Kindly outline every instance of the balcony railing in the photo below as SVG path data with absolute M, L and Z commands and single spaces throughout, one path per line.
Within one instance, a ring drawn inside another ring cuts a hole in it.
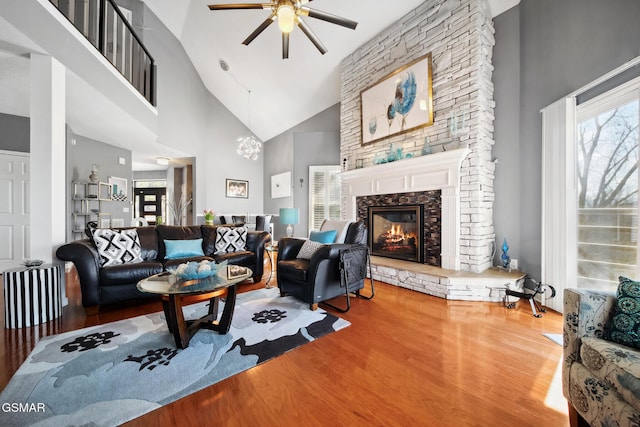
M 133 86 L 136 90 L 142 94 L 149 103 L 156 106 L 155 67 L 154 60 L 128 21 L 113 0 L 49 0 L 102 54 Z

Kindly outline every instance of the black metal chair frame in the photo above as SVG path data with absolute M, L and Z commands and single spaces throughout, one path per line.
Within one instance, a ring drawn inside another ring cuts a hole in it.
M 556 294 L 555 288 L 552 286 L 543 284 L 535 280 L 529 276 L 524 276 L 523 289 L 522 291 L 511 290 L 507 287 L 505 290 L 504 303 L 505 308 L 510 309 L 515 308 L 517 302 L 509 302 L 508 297 L 510 296 L 528 300 L 532 309 L 533 317 L 540 318 L 543 316 L 537 312 L 545 313 L 546 311 L 535 298 L 538 295 L 543 295 L 548 289 L 552 294 L 547 298 L 553 298 Z
M 355 293 L 356 298 L 363 298 L 369 300 L 373 298 L 375 294 L 374 281 L 372 273 L 372 269 L 370 259 L 370 253 L 367 246 L 362 245 L 340 251 L 339 258 L 340 278 L 341 282 L 340 286 L 345 288 L 346 308 L 342 308 L 324 301 L 320 303 L 340 312 L 345 313 L 350 309 L 351 305 L 350 298 L 350 294 Z M 358 282 L 362 280 L 366 281 L 367 275 L 367 268 L 368 266 L 371 289 L 370 295 L 361 295 L 361 288 L 353 292 L 349 292 L 349 285 Z M 361 252 L 365 252 L 364 256 L 365 260 L 364 267 L 361 262 L 362 258 Z

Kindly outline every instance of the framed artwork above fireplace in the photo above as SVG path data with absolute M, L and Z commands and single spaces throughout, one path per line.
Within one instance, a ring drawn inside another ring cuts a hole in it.
M 360 93 L 361 107 L 361 132 L 363 145 L 394 135 L 401 134 L 433 124 L 432 67 L 432 55 L 429 53 L 397 69 Z

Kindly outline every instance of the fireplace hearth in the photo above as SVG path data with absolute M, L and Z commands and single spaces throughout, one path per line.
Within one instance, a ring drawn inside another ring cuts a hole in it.
M 405 205 L 403 206 L 372 206 L 368 207 L 369 237 L 369 244 L 372 255 L 423 263 L 423 229 L 424 209 L 423 205 Z

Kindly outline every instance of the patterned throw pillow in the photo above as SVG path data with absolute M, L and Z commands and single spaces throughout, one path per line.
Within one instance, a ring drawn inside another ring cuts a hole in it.
M 310 260 L 317 250 L 324 245 L 323 243 L 310 240 L 305 240 L 297 256 L 298 259 L 303 259 Z
M 215 246 L 215 254 L 219 255 L 227 253 L 237 252 L 246 250 L 247 231 L 247 227 L 218 227 L 217 230 Z
M 140 241 L 136 229 L 130 229 L 116 230 L 108 229 L 95 229 L 93 233 L 93 241 L 98 251 L 100 258 L 102 267 L 117 265 L 128 263 L 137 263 L 142 262 Z
M 619 278 L 619 286 L 617 292 L 617 301 L 608 331 L 609 340 L 638 349 L 640 349 L 640 282 L 635 281 L 621 276 Z

